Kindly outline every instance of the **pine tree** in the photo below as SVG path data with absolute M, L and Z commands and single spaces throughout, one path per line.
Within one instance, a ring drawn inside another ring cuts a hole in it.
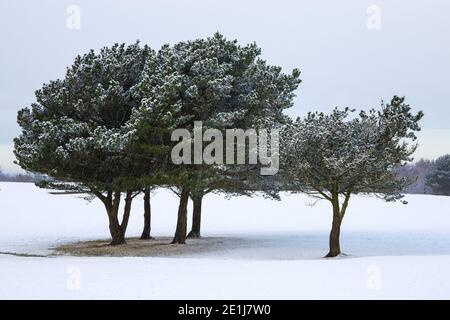
M 394 168 L 412 160 L 411 156 L 417 145 L 410 143 L 416 139 L 414 132 L 420 130 L 418 123 L 424 113 L 411 114 L 411 108 L 404 102 L 404 98 L 394 97 L 390 103 L 382 106 L 381 111 L 360 112 L 358 116 L 349 117 L 353 111 L 348 109 L 342 110 L 335 109 L 330 115 L 314 112 L 286 127 L 283 131 L 281 145 L 281 171 L 286 180 L 290 182 L 291 187 L 315 197 L 328 200 L 332 204 L 333 219 L 329 242 L 329 252 L 326 257 L 334 257 L 340 254 L 340 229 L 351 195 L 358 194 L 374 195 L 388 201 L 394 201 L 402 198 L 402 189 L 411 182 L 406 179 L 398 180 Z
M 140 127 L 151 127 L 160 126 L 174 130 L 180 128 L 193 132 L 195 121 L 202 121 L 203 130 L 214 128 L 223 132 L 227 129 L 270 128 L 277 124 L 284 123 L 287 118 L 282 112 L 293 104 L 294 91 L 300 83 L 298 70 L 294 69 L 291 75 L 282 74 L 280 67 L 268 65 L 260 56 L 261 50 L 254 44 L 240 46 L 236 40 L 231 41 L 217 33 L 209 38 L 177 43 L 172 46 L 166 45 L 161 48 L 153 59 L 149 59 L 139 86 L 143 101 L 140 112 L 147 114 L 139 119 L 150 119 Z M 223 192 L 229 194 L 249 194 L 243 182 L 250 168 L 230 168 L 220 164 L 184 164 L 177 169 L 171 168 L 167 172 L 166 184 L 174 189 L 180 197 L 180 204 L 177 231 L 173 241 L 177 243 L 185 243 L 186 208 L 189 196 L 193 199 L 195 211 L 193 228 L 190 233 L 191 236 L 200 236 L 201 203 L 204 196 L 211 192 Z M 163 145 L 173 145 L 165 137 Z
M 146 58 L 155 54 L 148 46 L 140 47 L 139 42 L 129 46 L 116 44 L 110 48 L 106 47 L 95 53 L 92 49 L 89 53 L 76 57 L 73 65 L 68 68 L 64 78 L 49 82 L 36 92 L 36 102 L 18 112 L 18 122 L 22 130 L 21 135 L 14 140 L 17 163 L 26 170 L 47 175 L 53 179 L 40 185 L 49 187 L 90 193 L 102 201 L 108 214 L 110 234 L 112 238 L 111 245 L 123 244 L 133 198 L 142 190 L 141 186 L 127 185 L 119 178 L 128 176 L 134 171 L 133 162 L 127 151 L 135 131 L 134 122 L 130 122 L 133 110 L 139 107 L 141 102 L 137 86 L 140 81 Z M 118 212 L 123 193 L 125 197 L 125 208 L 121 223 Z

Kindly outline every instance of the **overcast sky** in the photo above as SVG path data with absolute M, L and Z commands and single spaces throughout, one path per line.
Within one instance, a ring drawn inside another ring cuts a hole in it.
M 163 44 L 209 36 L 218 30 L 230 39 L 236 38 L 243 44 L 255 41 L 262 49 L 264 58 L 271 64 L 282 66 L 287 73 L 297 66 L 302 72 L 302 83 L 298 89 L 294 107 L 287 112 L 293 116 L 302 115 L 311 110 L 330 111 L 334 106 L 363 108 L 378 107 L 381 99 L 388 100 L 395 94 L 405 96 L 415 110 L 422 110 L 426 113 L 422 123 L 423 132 L 417 157 L 433 158 L 441 154 L 450 153 L 450 82 L 450 0 L 413 1 L 409 0 L 298 1 L 224 0 L 220 1 L 192 0 L 170 1 L 166 0 L 78 1 L 41 1 L 0 0 L 0 166 L 9 171 L 13 170 L 11 148 L 12 139 L 20 132 L 15 121 L 18 108 L 30 105 L 34 100 L 34 91 L 44 83 L 63 76 L 66 66 L 70 65 L 77 54 L 118 42 L 131 43 L 138 39 L 156 49 Z M 80 29 L 69 29 L 67 7 L 75 4 L 80 10 Z

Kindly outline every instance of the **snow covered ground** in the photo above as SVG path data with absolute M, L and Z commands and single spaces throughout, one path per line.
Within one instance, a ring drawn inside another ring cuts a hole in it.
M 213 194 L 204 200 L 203 235 L 231 239 L 224 242 L 223 249 L 199 254 L 164 257 L 35 257 L 0 254 L 0 298 L 55 298 L 60 299 L 97 298 L 204 299 L 244 299 L 353 298 L 357 299 L 428 298 L 450 298 L 450 197 L 407 195 L 408 205 L 385 203 L 378 199 L 355 197 L 351 202 L 343 225 L 341 247 L 350 256 L 333 259 L 322 259 L 327 250 L 328 229 L 331 223 L 330 205 L 326 202 L 320 202 L 311 208 L 312 200 L 302 195 L 284 195 L 281 202 L 243 197 L 227 200 Z M 0 183 L 0 252 L 33 255 L 48 255 L 54 245 L 79 240 L 109 238 L 106 215 L 100 202 L 96 200 L 89 203 L 76 196 L 51 195 L 31 184 L 11 183 Z M 167 191 L 157 191 L 152 200 L 152 233 L 156 236 L 171 236 L 174 231 L 178 199 Z M 139 236 L 142 225 L 142 203 L 140 199 L 135 202 L 128 232 L 128 236 Z

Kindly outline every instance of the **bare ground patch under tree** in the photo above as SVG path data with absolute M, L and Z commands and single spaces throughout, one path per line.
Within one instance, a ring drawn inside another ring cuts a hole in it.
M 187 239 L 186 245 L 180 244 L 170 244 L 172 237 L 159 237 L 149 240 L 139 240 L 139 238 L 127 238 L 127 243 L 123 245 L 113 246 L 109 245 L 110 240 L 102 240 L 82 241 L 60 245 L 52 248 L 57 255 L 86 256 L 101 256 L 124 257 L 151 257 L 164 256 L 195 255 L 205 253 L 210 253 L 214 251 L 220 251 L 224 249 L 224 242 L 231 243 L 240 243 L 242 246 L 242 239 L 232 238 L 212 237 L 208 237 L 196 239 Z

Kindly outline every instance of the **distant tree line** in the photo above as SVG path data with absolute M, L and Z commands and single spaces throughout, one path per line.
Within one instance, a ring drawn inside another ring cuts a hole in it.
M 43 179 L 41 176 L 30 173 L 4 173 L 0 167 L 0 181 L 5 182 L 20 182 L 35 183 Z
M 435 160 L 431 160 L 421 159 L 416 162 L 407 164 L 396 168 L 396 173 L 399 179 L 407 178 L 412 182 L 404 188 L 404 193 L 411 194 L 445 195 L 450 196 L 450 155 L 446 155 L 442 156 Z

